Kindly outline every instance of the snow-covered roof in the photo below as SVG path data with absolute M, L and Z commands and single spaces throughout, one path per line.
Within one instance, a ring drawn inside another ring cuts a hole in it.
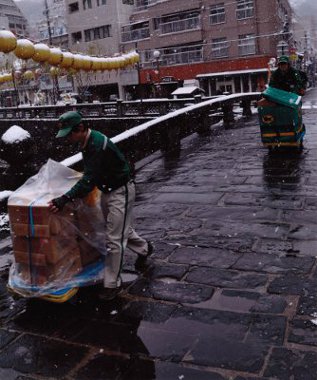
M 202 92 L 204 92 L 205 91 L 196 86 L 187 86 L 178 88 L 174 91 L 173 91 L 171 95 L 177 95 L 188 94 L 192 94 L 194 91 L 199 90 Z
M 262 72 L 266 72 L 269 70 L 266 68 L 260 68 L 262 69 L 257 69 L 239 70 L 222 72 L 218 72 L 210 73 L 200 74 L 195 77 L 199 78 L 206 77 L 227 76 L 243 74 L 250 74 Z

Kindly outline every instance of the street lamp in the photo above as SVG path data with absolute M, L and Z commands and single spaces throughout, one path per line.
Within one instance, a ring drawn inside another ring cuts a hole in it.
M 162 53 L 158 50 L 154 50 L 153 52 L 153 56 L 156 62 L 156 66 L 157 82 L 157 94 L 159 94 L 160 72 L 160 65 L 159 61 L 161 54 Z

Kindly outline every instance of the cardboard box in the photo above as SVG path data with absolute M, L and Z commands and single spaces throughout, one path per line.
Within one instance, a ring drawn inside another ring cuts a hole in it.
M 97 249 L 93 247 L 84 240 L 82 238 L 78 243 L 80 252 L 81 262 L 82 266 L 84 267 L 96 261 L 101 258 L 102 255 L 100 253 Z
M 8 212 L 11 229 L 14 235 L 19 236 L 48 237 L 60 234 L 67 228 L 68 234 L 75 234 L 73 226 L 74 222 L 74 213 L 69 211 L 66 207 L 65 210 L 57 215 L 54 214 L 49 211 L 48 206 L 35 206 L 30 209 L 28 206 L 12 206 L 8 206 Z
M 38 237 L 32 238 L 17 236 L 13 236 L 12 239 L 14 256 L 17 251 L 20 255 L 23 253 L 28 256 L 29 252 L 33 254 L 41 254 L 45 256 L 47 264 L 55 264 L 65 256 L 71 251 L 76 248 L 78 244 L 75 236 L 71 236 L 67 237 L 63 236 L 45 237 Z
M 37 225 L 41 225 L 46 224 L 52 214 L 49 210 L 47 206 L 39 206 L 30 208 L 30 207 L 23 205 L 8 205 L 8 211 L 10 222 L 16 224 L 28 224 L 31 215 L 33 219 L 33 224 Z
M 18 263 L 29 264 L 31 260 L 34 266 L 46 266 L 47 264 L 47 260 L 45 255 L 44 254 L 36 253 L 38 254 L 33 253 L 29 254 L 27 252 L 15 251 L 14 252 L 14 257 L 16 262 Z
M 54 265 L 36 265 L 33 261 L 31 266 L 29 262 L 25 263 L 19 263 L 17 266 L 19 274 L 24 281 L 29 284 L 41 286 L 53 281 L 58 281 L 62 284 L 73 276 L 79 273 L 82 269 L 80 254 L 78 247 Z

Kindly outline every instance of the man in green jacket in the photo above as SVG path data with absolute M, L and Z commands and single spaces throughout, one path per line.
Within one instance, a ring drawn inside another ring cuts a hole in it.
M 105 258 L 104 289 L 100 294 L 101 299 L 112 300 L 121 290 L 121 274 L 124 250 L 128 247 L 139 255 L 139 264 L 151 254 L 153 249 L 152 245 L 137 234 L 131 226 L 132 211 L 135 198 L 135 186 L 128 163 L 119 149 L 110 139 L 100 132 L 88 128 L 82 121 L 82 115 L 76 111 L 70 111 L 61 115 L 59 119 L 60 128 L 56 138 L 67 138 L 70 142 L 79 144 L 83 156 L 84 170 L 83 176 L 66 194 L 52 200 L 49 204 L 50 210 L 55 213 L 63 209 L 66 203 L 78 198 L 82 198 L 89 194 L 96 185 L 102 193 L 101 200 L 101 207 L 104 215 L 106 227 L 107 253 Z
M 289 58 L 286 56 L 281 56 L 278 60 L 278 67 L 272 74 L 271 78 L 269 82 L 269 86 L 277 88 L 286 91 L 295 93 L 299 95 L 304 95 L 307 83 L 304 78 L 300 71 L 293 68 L 290 64 Z

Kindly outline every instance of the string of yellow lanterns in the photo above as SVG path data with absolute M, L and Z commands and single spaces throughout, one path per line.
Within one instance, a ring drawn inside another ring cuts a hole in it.
M 6 83 L 14 80 L 18 81 L 25 80 L 32 80 L 36 79 L 40 77 L 42 73 L 42 71 L 39 67 L 35 70 L 27 70 L 23 72 L 19 70 L 17 70 L 12 73 L 4 73 L 0 74 L 0 84 Z M 59 71 L 55 73 L 52 71 L 53 67 L 52 67 L 50 71 L 51 75 L 58 75 Z M 54 69 L 60 70 L 59 69 L 54 67 Z
M 0 30 L 0 52 L 6 53 L 13 52 L 17 58 L 24 60 L 31 59 L 38 63 L 47 63 L 54 67 L 58 67 L 66 69 L 70 69 L 87 71 L 95 71 L 116 70 L 125 68 L 139 62 L 139 54 L 135 51 L 133 51 L 113 57 L 96 57 L 77 53 L 65 52 L 58 48 L 51 48 L 47 45 L 43 43 L 34 43 L 27 39 L 17 39 L 15 35 L 11 32 L 6 30 Z M 52 72 L 57 72 L 56 70 L 52 70 Z

